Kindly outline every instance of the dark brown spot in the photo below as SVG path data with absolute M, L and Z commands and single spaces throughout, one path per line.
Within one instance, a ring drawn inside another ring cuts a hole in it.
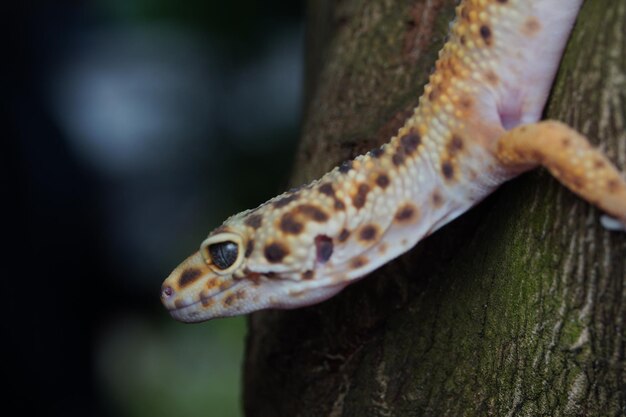
M 235 295 L 233 294 L 229 294 L 224 300 L 223 304 L 226 306 L 231 306 L 235 300 Z
M 465 45 L 466 43 L 466 39 L 465 35 L 461 35 L 460 40 L 461 45 Z
M 249 239 L 246 245 L 246 249 L 244 253 L 245 258 L 246 257 L 249 257 L 251 254 L 254 248 L 254 239 Z
M 461 8 L 461 18 L 467 20 L 469 20 L 469 13 L 468 8 L 469 7 L 465 6 Z
M 344 161 L 339 167 L 339 172 L 343 173 L 347 173 L 348 172 L 352 169 L 353 163 L 352 161 Z
M 296 235 L 300 234 L 304 230 L 304 225 L 296 220 L 294 216 L 290 213 L 285 213 L 281 218 L 279 225 L 280 230 L 284 232 L 284 233 Z
M 253 272 L 247 271 L 246 278 L 249 280 L 256 286 L 260 285 L 261 281 L 261 278 L 262 274 L 255 272 Z
M 215 300 L 214 299 L 214 298 L 209 297 L 207 298 L 202 298 L 201 301 L 203 307 L 207 307 L 213 304 Z
M 244 299 L 246 295 L 246 291 L 243 289 L 239 289 L 235 294 L 235 295 L 238 300 Z
M 447 161 L 443 162 L 441 167 L 442 173 L 446 179 L 450 180 L 453 178 L 454 174 L 454 169 L 451 163 Z
M 321 209 L 313 205 L 309 204 L 304 204 L 297 207 L 293 210 L 293 213 L 301 214 L 317 222 L 324 222 L 328 220 L 328 214 Z
M 456 135 L 453 135 L 447 146 L 449 155 L 454 155 L 456 154 L 463 149 L 463 142 L 462 138 Z
M 508 0 L 498 0 L 496 1 L 503 4 L 508 2 Z
M 413 220 L 417 215 L 417 209 L 413 206 L 409 204 L 407 204 L 403 206 L 396 212 L 395 219 L 399 222 L 405 222 Z
M 369 155 L 373 157 L 374 158 L 378 158 L 384 154 L 384 151 L 382 147 L 378 147 L 380 148 L 376 148 L 370 151 L 369 150 Z
M 257 229 L 262 225 L 263 217 L 259 214 L 252 214 L 246 218 L 245 223 L 246 225 L 255 229 Z
M 376 184 L 380 187 L 384 189 L 390 184 L 390 181 L 389 177 L 385 174 L 379 174 L 376 179 Z
M 184 301 L 179 299 L 180 300 L 175 300 L 175 302 L 174 303 L 176 308 L 180 309 L 185 307 L 186 305 Z
M 405 159 L 405 157 L 404 153 L 401 148 L 398 148 L 392 157 L 392 161 L 394 165 L 399 166 L 403 164 Z
M 378 230 L 376 226 L 374 225 L 367 225 L 362 228 L 361 229 L 359 235 L 360 240 L 365 241 L 370 241 L 376 239 L 376 238 L 378 234 Z
M 610 193 L 615 193 L 619 190 L 620 186 L 620 181 L 614 178 L 607 181 L 607 187 Z
M 599 169 L 600 169 L 604 168 L 605 164 L 603 160 L 599 159 L 596 159 L 594 162 L 594 168 Z
M 361 256 L 354 258 L 351 262 L 351 266 L 353 269 L 357 269 L 362 267 L 367 264 L 368 260 L 367 258 L 363 256 Z
M 459 103 L 460 107 L 465 110 L 469 110 L 472 106 L 472 99 L 466 96 L 464 96 L 460 99 Z
M 364 206 L 366 202 L 367 196 L 370 190 L 370 187 L 366 184 L 360 184 L 358 187 L 356 194 L 352 197 L 352 204 L 353 204 L 355 208 L 359 209 L 363 207 Z
M 318 191 L 322 194 L 326 195 L 330 197 L 334 197 L 335 196 L 335 192 L 333 187 L 331 183 L 324 183 L 318 187 Z
M 277 242 L 273 242 L 265 246 L 264 253 L 265 258 L 271 263 L 279 263 L 287 256 L 289 252 L 284 246 Z
M 274 207 L 279 208 L 283 207 L 287 205 L 291 202 L 296 200 L 299 198 L 299 194 L 293 194 L 286 196 L 277 200 L 273 203 Z
M 580 189 L 584 188 L 585 182 L 584 178 L 575 175 L 571 178 L 572 184 L 573 184 L 575 188 Z
M 524 34 L 528 36 L 532 36 L 536 34 L 540 29 L 541 25 L 539 21 L 536 17 L 529 17 L 524 24 L 523 31 Z
M 334 199 L 334 208 L 338 210 L 344 210 L 345 208 L 345 204 L 340 200 L 336 197 L 334 188 L 333 187 L 331 183 L 324 183 L 317 188 L 320 193 L 330 197 Z
M 317 261 L 321 263 L 325 263 L 329 260 L 332 255 L 334 246 L 331 238 L 327 236 L 323 235 L 318 235 L 315 239 L 316 253 L 316 257 Z
M 410 155 L 417 150 L 418 147 L 421 143 L 421 139 L 418 133 L 413 132 L 403 136 L 400 140 L 401 146 L 402 146 L 405 154 Z
M 486 72 L 485 76 L 488 82 L 492 84 L 492 85 L 497 84 L 499 79 L 497 75 L 492 71 L 487 71 L 489 72 Z
M 433 102 L 437 99 L 438 95 L 438 91 L 436 88 L 432 88 L 428 95 L 429 100 L 432 102 Z
M 571 145 L 571 141 L 569 137 L 565 137 L 561 139 L 562 146 L 566 148 L 570 146 Z
M 196 281 L 202 274 L 202 273 L 199 269 L 195 268 L 189 268 L 185 270 L 184 270 L 180 276 L 178 284 L 182 288 Z
M 350 231 L 346 229 L 343 229 L 340 233 L 338 237 L 338 241 L 340 242 L 344 242 L 348 239 L 350 235 Z
M 481 36 L 487 45 L 490 45 L 492 40 L 492 33 L 490 28 L 486 25 L 482 25 L 479 30 Z
M 443 198 L 440 193 L 436 190 L 435 190 L 432 195 L 432 201 L 434 206 L 437 207 L 441 206 L 443 203 Z

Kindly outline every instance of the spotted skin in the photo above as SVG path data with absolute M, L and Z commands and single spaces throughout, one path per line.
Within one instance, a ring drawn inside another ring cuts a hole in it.
M 281 195 L 254 209 L 232 216 L 210 234 L 199 250 L 177 267 L 163 283 L 161 300 L 174 318 L 189 323 L 219 317 L 237 315 L 267 308 L 293 308 L 313 304 L 333 296 L 347 285 L 410 249 L 419 241 L 473 206 L 504 182 L 542 164 L 567 187 L 608 213 L 620 224 L 626 224 L 626 184 L 620 174 L 602 154 L 592 148 L 583 136 L 557 121 L 538 122 L 563 50 L 582 0 L 465 0 L 459 4 L 448 42 L 444 46 L 417 108 L 390 142 L 351 161 L 347 161 L 311 184 Z M 239 250 L 233 264 L 220 269 L 212 262 L 208 246 L 225 242 L 235 242 Z

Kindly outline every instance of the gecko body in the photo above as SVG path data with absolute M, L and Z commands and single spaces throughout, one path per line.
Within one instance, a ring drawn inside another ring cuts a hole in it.
M 266 308 L 293 308 L 313 304 L 331 297 L 351 283 L 413 247 L 418 242 L 475 205 L 504 182 L 541 164 L 566 186 L 626 225 L 626 183 L 617 170 L 578 133 L 557 121 L 538 122 L 581 0 L 465 0 L 459 4 L 448 42 L 444 46 L 414 113 L 388 143 L 341 165 L 312 183 L 281 195 L 253 209 L 232 216 L 210 234 L 197 251 L 173 271 L 163 284 L 160 299 L 175 319 L 190 322 L 242 314 Z

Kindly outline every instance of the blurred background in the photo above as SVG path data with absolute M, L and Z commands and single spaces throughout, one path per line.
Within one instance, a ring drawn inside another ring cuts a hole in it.
M 259 204 L 285 189 L 297 141 L 301 104 L 303 48 L 303 3 L 291 0 L 241 0 L 229 2 L 210 0 L 59 0 L 52 2 L 7 2 L 4 10 L 5 28 L 3 167 L 3 275 L 10 289 L 3 294 L 2 336 L 4 389 L 3 409 L 25 415 L 37 411 L 56 416 L 241 416 L 240 387 L 245 318 L 227 319 L 189 326 L 173 321 L 159 303 L 160 283 L 181 260 L 196 250 L 203 238 L 229 215 Z

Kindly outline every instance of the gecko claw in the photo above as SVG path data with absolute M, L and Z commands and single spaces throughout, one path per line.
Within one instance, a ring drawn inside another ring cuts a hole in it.
M 613 217 L 606 215 L 602 215 L 600 219 L 602 226 L 606 229 L 610 231 L 619 231 L 626 232 L 626 224 L 619 220 Z

